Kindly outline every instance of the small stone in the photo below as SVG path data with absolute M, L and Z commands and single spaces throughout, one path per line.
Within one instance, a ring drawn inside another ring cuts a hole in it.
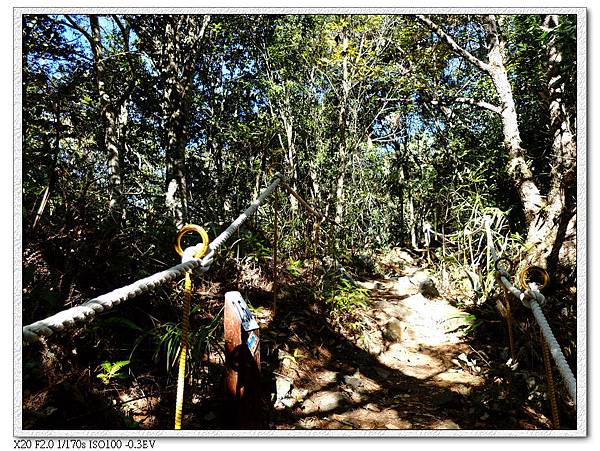
M 373 332 L 368 332 L 364 334 L 362 341 L 364 345 L 364 349 L 368 352 L 373 355 L 378 355 L 382 352 L 383 348 L 383 341 L 381 333 L 377 330 Z
M 339 392 L 326 391 L 324 392 L 320 392 L 313 396 L 309 399 L 314 403 L 317 408 L 317 411 L 323 412 L 333 410 L 345 404 L 346 403 L 346 399 L 343 394 Z
M 379 412 L 382 410 L 374 404 L 372 403 L 367 403 L 369 404 L 365 405 L 365 409 L 369 410 L 370 411 Z
M 416 294 L 418 290 L 417 289 L 417 285 L 412 281 L 410 277 L 404 276 L 405 277 L 398 278 L 394 284 L 395 291 L 401 295 L 409 295 Z
M 289 408 L 293 407 L 296 403 L 297 402 L 296 399 L 292 398 L 285 398 L 279 401 L 284 406 Z
M 280 377 L 276 377 L 276 399 L 279 400 L 289 397 L 292 390 L 292 383 L 290 380 Z
M 399 342 L 402 340 L 403 326 L 402 322 L 396 318 L 393 318 L 386 324 L 385 329 L 383 334 L 386 339 L 392 342 Z
M 430 279 L 430 276 L 428 272 L 423 270 L 418 270 L 412 275 L 410 279 L 413 284 L 417 285 L 417 286 L 426 281 Z
M 312 414 L 318 412 L 318 406 L 315 402 L 310 399 L 306 400 L 302 403 L 302 410 L 307 414 Z
M 291 396 L 292 398 L 300 400 L 305 398 L 309 392 L 307 389 L 299 389 L 294 387 L 291 392 Z
M 439 292 L 436 287 L 435 284 L 432 279 L 428 279 L 420 283 L 419 288 L 420 292 L 427 298 L 435 298 L 440 296 Z
M 360 375 L 358 371 L 353 375 L 351 376 L 343 376 L 343 380 L 345 384 L 354 389 L 357 389 L 363 386 L 363 383 L 360 379 Z

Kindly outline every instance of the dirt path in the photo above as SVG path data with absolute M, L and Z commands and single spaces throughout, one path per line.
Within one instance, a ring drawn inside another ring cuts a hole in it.
M 403 277 L 360 281 L 359 285 L 369 291 L 369 306 L 361 312 L 360 333 L 352 337 L 331 330 L 314 311 L 294 308 L 288 310 L 280 325 L 287 323 L 290 339 L 287 349 L 279 349 L 276 356 L 278 368 L 274 373 L 276 389 L 275 410 L 271 426 L 275 428 L 326 429 L 456 429 L 487 426 L 474 424 L 468 418 L 473 417 L 469 397 L 482 382 L 477 364 L 468 357 L 475 352 L 462 339 L 462 331 L 468 326 L 464 313 L 439 296 L 431 280 L 426 274 L 416 268 L 406 268 Z M 286 335 L 286 330 L 281 326 L 275 334 Z

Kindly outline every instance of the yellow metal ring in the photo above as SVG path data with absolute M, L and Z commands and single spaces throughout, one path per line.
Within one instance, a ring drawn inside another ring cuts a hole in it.
M 543 282 L 541 286 L 539 286 L 539 290 L 541 290 L 547 286 L 550 280 L 550 277 L 545 269 L 538 266 L 528 266 L 520 273 L 519 278 L 522 290 L 528 290 L 527 279 L 528 275 L 532 272 L 536 272 L 542 276 Z
M 209 240 L 207 232 L 201 227 L 197 225 L 193 224 L 187 224 L 182 227 L 177 234 L 176 241 L 174 246 L 177 253 L 181 256 L 183 255 L 183 250 L 181 246 L 181 240 L 183 236 L 187 233 L 192 232 L 196 232 L 201 235 L 202 242 L 202 246 L 200 250 L 195 253 L 194 258 L 200 258 L 208 251 Z

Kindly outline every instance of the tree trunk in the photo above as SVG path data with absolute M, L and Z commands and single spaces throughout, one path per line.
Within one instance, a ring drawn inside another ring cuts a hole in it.
M 120 217 L 122 208 L 122 193 L 121 186 L 122 182 L 121 173 L 121 158 L 119 138 L 119 117 L 117 113 L 121 105 L 115 105 L 114 101 L 108 93 L 106 85 L 106 73 L 104 48 L 101 42 L 101 38 L 98 15 L 90 15 L 89 20 L 91 31 L 91 44 L 95 62 L 97 87 L 99 96 L 99 103 L 104 124 L 104 144 L 107 154 L 107 162 L 109 181 L 109 213 L 115 217 Z
M 291 177 L 289 184 L 298 193 L 297 184 L 297 170 L 295 145 L 293 123 L 293 115 L 289 97 L 286 87 L 285 82 L 282 83 L 284 89 L 283 98 L 279 100 L 276 93 L 269 100 L 268 104 L 271 117 L 279 122 L 285 134 L 285 143 L 281 132 L 276 133 L 282 150 L 285 151 L 284 158 L 287 169 Z M 278 83 L 272 70 L 267 51 L 263 54 L 267 74 L 270 83 L 274 85 Z M 293 195 L 288 194 L 292 213 L 298 211 L 298 201 Z M 278 110 L 276 114 L 275 108 Z
M 186 140 L 184 123 L 188 112 L 183 109 L 184 100 L 182 97 L 184 89 L 178 76 L 179 65 L 177 59 L 178 41 L 175 18 L 171 16 L 167 18 L 164 39 L 164 56 L 166 60 L 161 69 L 163 85 L 163 96 L 162 103 L 165 137 L 165 161 L 166 167 L 165 190 L 165 203 L 173 217 L 177 228 L 181 228 L 187 219 L 187 204 L 185 168 L 185 146 Z
M 529 258 L 534 262 L 545 262 L 548 270 L 554 273 L 560 265 L 562 273 L 570 273 L 569 268 L 576 266 L 576 226 L 576 195 L 574 186 L 576 170 L 576 137 L 572 130 L 564 102 L 564 84 L 558 66 L 562 59 L 562 55 L 556 44 L 554 32 L 558 26 L 558 15 L 546 15 L 542 27 L 551 36 L 547 45 L 548 59 L 548 81 L 550 130 L 552 134 L 552 163 L 550 187 L 544 208 L 540 210 L 530 225 L 527 240 L 528 245 L 532 246 Z
M 534 176 L 525 159 L 525 152 L 522 148 L 517 114 L 512 90 L 506 69 L 504 52 L 505 47 L 494 15 L 484 16 L 483 21 L 488 47 L 488 63 L 479 60 L 459 45 L 436 24 L 424 16 L 417 17 L 445 41 L 456 53 L 491 77 L 500 100 L 499 108 L 489 104 L 484 107 L 499 114 L 503 125 L 504 141 L 509 157 L 509 172 L 520 197 L 528 229 L 527 247 L 527 259 L 530 263 L 545 267 L 552 271 L 561 257 L 573 254 L 567 250 L 561 253 L 560 250 L 565 236 L 575 221 L 575 208 L 569 210 L 565 196 L 573 190 L 575 173 L 576 145 L 574 135 L 571 131 L 563 102 L 564 86 L 557 65 L 562 57 L 552 36 L 548 46 L 549 95 L 551 100 L 549 111 L 553 136 L 553 145 L 552 178 L 549 191 L 545 201 L 534 180 Z M 557 27 L 557 16 L 545 16 L 544 25 L 549 32 Z M 472 103 L 483 106 L 481 102 Z
M 315 162 L 310 165 L 309 174 L 311 179 L 312 187 L 312 195 L 317 206 L 320 205 L 321 195 L 320 187 L 317 170 L 317 166 Z
M 348 144 L 347 140 L 348 118 L 348 102 L 351 86 L 348 67 L 348 52 L 349 42 L 348 37 L 344 30 L 342 40 L 342 92 L 340 100 L 340 108 L 338 116 L 338 125 L 340 140 L 338 154 L 338 176 L 336 182 L 336 206 L 335 221 L 339 223 L 343 222 L 345 195 L 345 181 L 348 158 Z
M 409 190 L 408 197 L 408 208 L 410 228 L 411 243 L 412 249 L 418 249 L 417 236 L 417 219 L 415 214 L 413 197 Z
M 160 69 L 163 88 L 162 105 L 164 124 L 166 172 L 165 189 L 165 204 L 173 216 L 176 227 L 181 228 L 188 219 L 188 194 L 186 163 L 185 153 L 188 139 L 188 125 L 191 119 L 191 113 L 190 109 L 193 84 L 192 76 L 200 49 L 200 44 L 211 16 L 204 16 L 201 25 L 197 16 L 167 16 L 161 47 L 162 56 Z
M 519 193 L 527 223 L 530 224 L 542 205 L 542 199 L 538 188 L 533 180 L 533 175 L 524 158 L 525 152 L 522 147 L 517 114 L 513 94 L 505 64 L 504 54 L 505 46 L 498 29 L 495 15 L 485 16 L 484 21 L 488 44 L 488 73 L 493 82 L 500 100 L 500 106 L 504 137 L 504 143 L 510 157 L 509 164 L 509 172 Z
M 48 138 L 44 135 L 44 148 L 47 149 L 47 153 L 52 155 L 52 159 L 49 166 L 48 173 L 48 181 L 35 217 L 31 227 L 32 232 L 36 228 L 43 215 L 52 191 L 56 182 L 57 175 L 56 170 L 60 148 L 60 115 L 57 109 L 55 115 L 54 151 L 52 152 Z
M 293 126 L 293 117 L 291 114 L 287 115 L 282 112 L 281 115 L 282 122 L 285 130 L 286 136 L 287 148 L 286 157 L 289 174 L 291 175 L 290 185 L 294 191 L 298 192 L 297 182 L 298 172 L 297 173 L 296 155 Z M 298 200 L 291 194 L 289 195 L 291 211 L 295 213 L 298 209 Z M 286 110 L 289 111 L 289 98 L 285 99 Z

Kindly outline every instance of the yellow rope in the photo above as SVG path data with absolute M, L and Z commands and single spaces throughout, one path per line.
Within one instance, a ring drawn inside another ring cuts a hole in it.
M 175 419 L 174 429 L 179 430 L 181 427 L 185 381 L 186 361 L 187 357 L 189 336 L 189 324 L 190 306 L 191 290 L 192 286 L 191 281 L 191 271 L 187 271 L 185 277 L 183 306 L 182 329 L 179 360 L 177 392 L 176 398 Z M 208 235 L 204 229 L 196 225 L 189 224 L 182 227 L 178 233 L 176 238 L 175 249 L 179 255 L 183 255 L 183 251 L 181 245 L 181 239 L 186 233 L 194 231 L 200 234 L 202 239 L 202 247 L 194 254 L 194 258 L 200 258 L 205 254 L 208 249 Z
M 514 364 L 516 360 L 516 354 L 515 350 L 513 333 L 512 320 L 511 306 L 510 302 L 510 298 L 508 294 L 508 290 L 505 285 L 501 282 L 499 273 L 497 273 L 498 284 L 502 287 L 503 291 L 504 303 L 503 302 L 506 312 L 506 317 L 509 339 L 509 344 L 511 353 L 512 363 Z M 498 264 L 504 262 L 509 266 L 509 271 L 512 271 L 513 267 L 513 262 L 507 257 L 501 257 L 494 264 L 496 271 L 498 271 Z
M 505 284 L 499 283 L 502 287 L 504 296 L 504 304 L 506 311 L 506 317 L 509 339 L 509 344 L 511 353 L 512 363 L 514 364 L 516 360 L 516 354 L 514 344 L 513 332 L 512 321 L 512 315 L 511 311 L 510 298 L 508 295 L 508 289 L 503 285 Z
M 547 390 L 551 408 L 553 426 L 557 430 L 560 426 L 560 422 L 555 388 L 550 359 L 550 355 L 549 348 L 544 339 L 542 332 L 540 330 L 540 339 L 542 347 L 545 368 L 547 383 Z
M 175 424 L 174 428 L 177 430 L 181 429 L 181 425 L 185 379 L 186 362 L 188 345 L 189 325 L 190 300 L 191 290 L 191 276 L 189 272 L 187 272 L 185 278 L 182 327 L 182 333 L 180 346 L 180 350 L 178 374 L 178 379 L 175 414 Z

